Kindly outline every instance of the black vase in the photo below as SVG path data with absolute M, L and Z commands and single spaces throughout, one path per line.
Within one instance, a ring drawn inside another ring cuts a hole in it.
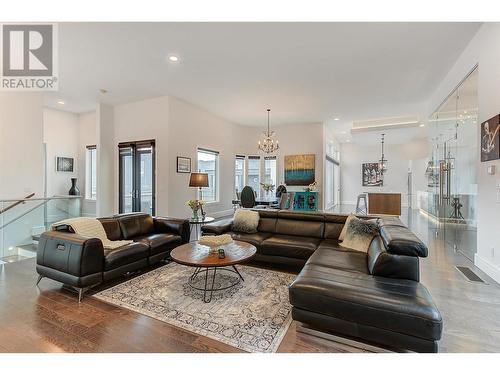
M 71 181 L 72 185 L 68 193 L 69 195 L 73 195 L 77 196 L 80 195 L 80 191 L 78 187 L 76 186 L 77 178 L 71 178 Z

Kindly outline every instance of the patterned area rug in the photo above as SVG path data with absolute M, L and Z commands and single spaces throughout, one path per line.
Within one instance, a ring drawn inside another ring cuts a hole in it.
M 288 286 L 295 277 L 294 275 L 246 266 L 237 266 L 245 280 L 232 288 L 214 293 L 210 303 L 203 303 L 203 293 L 188 286 L 188 280 L 195 269 L 171 263 L 94 295 L 98 299 L 133 310 L 137 312 L 250 352 L 276 352 L 291 322 L 291 308 L 288 297 Z M 230 273 L 217 272 L 216 286 L 223 287 L 236 281 L 237 276 Z M 205 276 L 201 273 L 194 281 L 196 286 L 204 282 Z

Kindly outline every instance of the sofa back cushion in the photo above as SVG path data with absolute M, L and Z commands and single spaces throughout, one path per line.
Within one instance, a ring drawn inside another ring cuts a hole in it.
M 324 215 L 303 213 L 288 211 L 279 211 L 277 220 L 275 233 L 280 234 L 302 236 L 306 237 L 321 238 L 323 237 L 324 227 Z
M 347 216 L 345 215 L 325 214 L 325 220 L 324 239 L 339 239 L 340 234 L 343 228 L 347 218 Z
M 256 210 L 259 212 L 260 218 L 258 228 L 257 227 L 258 232 L 260 232 L 275 233 L 276 227 L 277 215 L 277 211 L 271 210 Z
M 113 218 L 98 218 L 98 219 L 101 223 L 103 226 L 107 236 L 109 240 L 113 241 L 122 240 L 122 235 L 120 225 L 117 219 Z
M 154 222 L 152 216 L 148 214 L 140 213 L 136 213 L 132 214 L 116 215 L 115 217 L 119 222 L 122 234 L 124 239 L 128 240 L 141 235 L 149 234 L 154 232 Z

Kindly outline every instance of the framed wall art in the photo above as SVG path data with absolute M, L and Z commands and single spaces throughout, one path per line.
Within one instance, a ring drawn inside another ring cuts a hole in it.
M 186 157 L 182 157 L 178 156 L 177 159 L 177 173 L 191 173 L 191 158 Z
M 74 158 L 66 157 L 56 157 L 56 171 L 59 172 L 73 172 L 74 170 Z

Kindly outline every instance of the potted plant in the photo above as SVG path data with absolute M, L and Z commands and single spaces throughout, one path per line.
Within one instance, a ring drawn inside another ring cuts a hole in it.
M 260 184 L 265 192 L 267 197 L 271 198 L 270 197 L 271 194 L 274 190 L 275 186 L 274 184 L 266 183 L 260 183 Z
M 312 192 L 316 191 L 317 182 L 313 182 L 304 189 L 306 193 L 307 192 Z
M 192 200 L 188 200 L 186 203 L 191 209 L 193 213 L 192 219 L 193 218 L 194 220 L 198 220 L 198 212 L 200 209 L 202 216 L 203 220 L 205 215 L 205 214 L 203 210 L 204 201 L 196 199 Z

